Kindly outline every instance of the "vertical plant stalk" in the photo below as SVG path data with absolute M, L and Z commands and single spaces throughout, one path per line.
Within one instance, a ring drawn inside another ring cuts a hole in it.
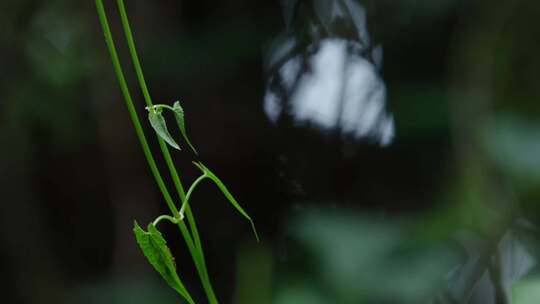
M 112 62 L 115 73 L 129 113 L 144 154 L 156 182 L 171 212 L 176 216 L 178 213 L 177 209 L 168 191 L 160 174 L 155 161 L 153 157 L 144 133 L 143 129 L 136 112 L 133 101 L 126 82 L 117 53 L 103 5 L 102 0 L 95 0 L 100 22 L 103 29 L 105 39 Z
M 191 229 L 192 236 L 195 243 L 195 248 L 190 248 L 190 252 L 194 261 L 208 299 L 211 304 L 218 303 L 217 299 L 213 290 L 208 274 L 203 251 L 198 231 L 194 217 L 189 206 L 186 206 L 186 217 Z M 140 86 L 147 106 L 151 111 L 153 104 L 145 79 L 137 52 L 131 28 L 123 0 L 117 0 L 117 4 L 120 14 L 121 20 L 132 61 L 137 77 Z M 175 166 L 166 143 L 157 135 L 160 148 L 181 202 L 185 201 L 185 192 L 178 173 Z M 187 230 L 184 223 L 180 221 L 179 226 L 183 236 Z M 174 215 L 177 216 L 176 212 Z
M 160 174 L 146 139 L 124 76 L 110 29 L 102 0 L 95 0 L 98 14 L 108 49 L 121 90 L 133 124 L 144 154 L 155 180 L 170 210 L 175 218 L 180 216 L 177 208 L 168 191 Z M 195 220 L 188 205 L 186 208 L 186 214 L 192 233 L 193 239 L 183 220 L 178 223 L 179 228 L 195 263 L 197 271 L 202 282 L 205 292 L 210 303 L 217 304 L 218 302 L 209 280 L 201 244 Z M 122 22 L 137 75 L 147 105 L 151 107 L 152 103 L 144 78 L 129 25 L 123 1 L 119 0 L 117 1 L 121 14 Z M 185 195 L 181 182 L 167 147 L 163 140 L 158 137 L 158 142 L 181 201 L 183 202 Z

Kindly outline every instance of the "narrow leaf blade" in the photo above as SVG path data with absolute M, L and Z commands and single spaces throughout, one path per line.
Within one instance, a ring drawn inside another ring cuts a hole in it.
M 162 277 L 166 282 L 191 304 L 195 303 L 177 274 L 176 268 L 173 257 L 170 250 L 166 244 L 165 240 L 159 231 L 155 227 L 152 223 L 147 226 L 148 231 L 144 231 L 135 221 L 133 230 L 138 244 L 146 258 L 153 267 Z
M 176 120 L 181 133 L 184 139 L 189 146 L 195 154 L 198 154 L 197 151 L 191 143 L 187 135 L 184 118 L 184 113 L 183 109 L 180 104 L 179 101 L 176 101 L 173 106 L 174 111 Z
M 149 110 L 148 118 L 152 127 L 158 135 L 160 137 L 166 142 L 174 148 L 180 150 L 180 149 L 179 145 L 175 142 L 173 138 L 169 132 L 166 125 L 166 122 L 161 112 L 153 111 L 154 110 Z
M 252 219 L 249 215 L 240 205 L 227 188 L 221 180 L 212 172 L 205 166 L 199 162 L 194 164 L 205 173 L 218 187 L 222 192 L 227 199 L 234 207 L 238 212 L 248 220 L 249 220 L 254 234 L 258 242 L 259 241 L 259 237 L 254 223 Z

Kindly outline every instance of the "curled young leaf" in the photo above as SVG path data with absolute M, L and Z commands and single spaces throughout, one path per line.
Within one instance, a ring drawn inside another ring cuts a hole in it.
M 198 154 L 196 150 L 192 144 L 191 143 L 187 135 L 184 118 L 184 113 L 183 109 L 180 104 L 179 101 L 176 101 L 173 106 L 173 109 L 178 126 L 183 137 L 186 142 L 190 147 L 195 154 Z
M 234 207 L 240 214 L 250 221 L 252 228 L 254 234 L 258 242 L 259 238 L 256 228 L 252 219 L 244 209 L 240 205 L 220 179 L 209 169 L 200 162 L 193 162 L 204 174 L 216 184 L 223 194 L 227 199 Z
M 167 129 L 166 122 L 161 112 L 161 109 L 157 110 L 153 109 L 149 109 L 149 113 L 148 116 L 150 123 L 152 127 L 158 135 L 160 137 L 166 142 L 174 148 L 180 150 L 179 145 L 175 142 L 173 138 Z
M 166 282 L 191 304 L 195 303 L 177 274 L 176 268 L 173 257 L 162 235 L 153 224 L 149 224 L 146 232 L 141 228 L 135 220 L 133 230 L 137 241 L 145 256 L 154 269 L 159 273 Z

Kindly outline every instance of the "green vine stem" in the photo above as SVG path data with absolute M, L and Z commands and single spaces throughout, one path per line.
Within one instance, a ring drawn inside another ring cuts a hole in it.
M 137 115 L 132 98 L 125 79 L 117 53 L 108 22 L 106 14 L 104 9 L 102 0 L 95 0 L 99 18 L 104 34 L 105 39 L 113 65 L 114 70 L 129 113 L 144 154 L 152 173 L 165 200 L 169 208 L 174 215 L 178 214 L 177 209 L 170 195 L 158 170 L 147 141 L 142 127 Z
M 192 233 L 196 248 L 189 248 L 190 252 L 192 256 L 208 299 L 211 304 L 218 303 L 218 302 L 209 279 L 203 251 L 194 217 L 191 211 L 186 209 L 186 214 Z M 129 50 L 138 80 L 146 103 L 148 107 L 152 107 L 153 105 L 143 73 L 133 37 L 127 14 L 123 0 L 117 0 L 117 5 L 120 12 L 121 22 L 123 27 Z M 183 202 L 185 197 L 185 193 L 177 171 L 166 143 L 158 137 L 158 142 L 167 166 L 181 202 Z M 186 237 L 186 231 L 180 226 L 181 233 Z M 174 213 L 175 217 L 178 214 Z M 181 223 L 178 225 L 185 225 Z
M 95 0 L 98 16 L 103 30 L 106 43 L 122 93 L 138 138 L 154 178 L 170 210 L 175 217 L 181 217 L 168 191 L 160 174 L 155 161 L 153 157 L 135 109 L 134 104 L 125 79 L 112 36 L 102 0 Z M 211 304 L 217 304 L 218 302 L 210 283 L 200 239 L 194 218 L 189 205 L 186 205 L 185 211 L 192 234 L 192 237 L 183 221 L 178 222 L 179 228 L 191 254 L 208 299 Z M 129 25 L 124 4 L 122 0 L 118 0 L 117 2 L 130 52 L 137 75 L 147 106 L 152 107 L 152 102 L 144 78 Z M 181 201 L 184 202 L 185 194 L 180 179 L 174 165 L 166 144 L 158 137 L 158 142 L 177 191 Z

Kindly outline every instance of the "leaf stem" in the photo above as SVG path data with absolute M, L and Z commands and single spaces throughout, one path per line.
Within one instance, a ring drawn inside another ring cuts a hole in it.
M 153 108 L 154 111 L 161 108 L 164 108 L 169 110 L 175 112 L 175 109 L 172 107 L 166 104 L 159 104 L 155 105 L 151 106 L 153 107 L 148 107 L 148 106 L 144 109 L 149 110 Z
M 152 224 L 155 226 L 157 226 L 162 220 L 166 220 L 174 224 L 178 224 L 183 218 L 182 214 L 181 216 L 180 214 L 180 218 L 176 218 L 169 215 L 161 215 L 154 220 Z
M 180 212 L 179 210 L 180 216 L 183 216 L 185 209 L 188 204 L 189 199 L 197 185 L 201 182 L 206 178 L 209 177 L 205 174 L 203 174 L 193 182 L 193 183 L 188 190 L 188 191 L 181 207 Z

